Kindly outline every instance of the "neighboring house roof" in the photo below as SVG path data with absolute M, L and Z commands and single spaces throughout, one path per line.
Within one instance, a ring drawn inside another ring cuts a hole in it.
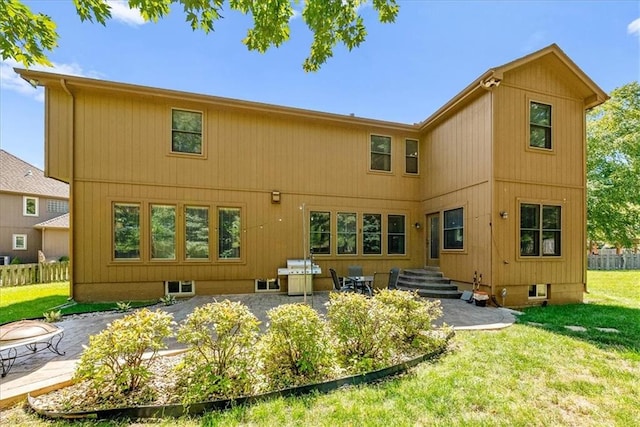
M 3 150 L 0 150 L 0 192 L 6 192 L 69 199 L 69 185 L 51 178 L 45 177 L 44 172 L 36 167 Z
M 69 213 L 67 213 L 48 220 L 34 225 L 33 228 L 44 229 L 55 228 L 64 229 L 68 229 L 70 224 L 69 217 L 70 219 Z

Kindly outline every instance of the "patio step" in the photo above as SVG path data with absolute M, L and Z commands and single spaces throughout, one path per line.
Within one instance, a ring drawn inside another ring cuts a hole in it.
M 399 276 L 397 285 L 399 289 L 410 291 L 416 291 L 422 297 L 446 299 L 459 299 L 462 294 L 458 289 L 456 285 L 451 284 L 451 280 L 443 275 L 438 268 L 430 267 L 429 268 L 413 269 L 406 269 L 401 272 Z

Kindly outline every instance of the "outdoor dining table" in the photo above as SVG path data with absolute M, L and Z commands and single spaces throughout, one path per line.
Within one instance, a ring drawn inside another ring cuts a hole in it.
M 352 282 L 356 291 L 359 291 L 364 294 L 372 295 L 373 276 L 348 276 L 347 279 Z

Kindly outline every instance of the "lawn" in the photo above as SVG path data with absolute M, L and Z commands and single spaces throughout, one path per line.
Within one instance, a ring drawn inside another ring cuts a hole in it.
M 6 323 L 17 320 L 27 319 L 42 318 L 44 313 L 59 309 L 62 315 L 69 314 L 113 310 L 117 308 L 117 302 L 91 303 L 76 303 L 69 300 L 69 282 L 57 282 L 46 284 L 39 284 L 11 287 L 0 287 L 0 324 Z M 145 301 L 141 302 L 132 302 L 130 307 L 137 307 L 151 304 L 158 301 Z
M 457 333 L 451 351 L 438 360 L 420 365 L 404 375 L 371 385 L 345 388 L 328 394 L 314 394 L 299 398 L 283 398 L 192 418 L 146 422 L 150 425 L 178 426 L 293 425 L 333 426 L 338 425 L 379 426 L 451 425 L 514 426 L 594 426 L 607 425 L 630 426 L 640 425 L 640 331 L 640 272 L 601 273 L 589 272 L 589 294 L 585 296 L 586 304 L 528 309 L 515 325 L 500 331 L 470 331 Z M 2 414 L 6 425 L 65 426 L 71 423 L 45 421 L 16 408 Z M 564 326 L 583 326 L 585 332 L 573 332 Z M 603 333 L 595 327 L 608 327 L 620 331 Z M 123 421 L 104 423 L 100 425 L 128 425 Z M 89 421 L 72 425 L 98 425 Z

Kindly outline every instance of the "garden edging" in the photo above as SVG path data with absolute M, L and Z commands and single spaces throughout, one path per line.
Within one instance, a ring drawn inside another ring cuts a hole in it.
M 344 386 L 364 384 L 376 381 L 382 378 L 402 373 L 424 361 L 433 359 L 445 352 L 449 341 L 455 333 L 451 331 L 445 339 L 445 345 L 431 352 L 397 364 L 375 371 L 341 378 L 325 382 L 288 388 L 261 394 L 228 399 L 210 401 L 188 404 L 155 405 L 102 409 L 87 411 L 59 412 L 38 408 L 35 404 L 35 396 L 28 395 L 27 399 L 30 407 L 41 416 L 54 419 L 67 419 L 88 418 L 97 419 L 120 418 L 150 418 L 177 417 L 185 415 L 195 415 L 214 410 L 220 410 L 235 406 L 253 403 L 279 397 L 299 396 L 315 391 L 326 393 Z

